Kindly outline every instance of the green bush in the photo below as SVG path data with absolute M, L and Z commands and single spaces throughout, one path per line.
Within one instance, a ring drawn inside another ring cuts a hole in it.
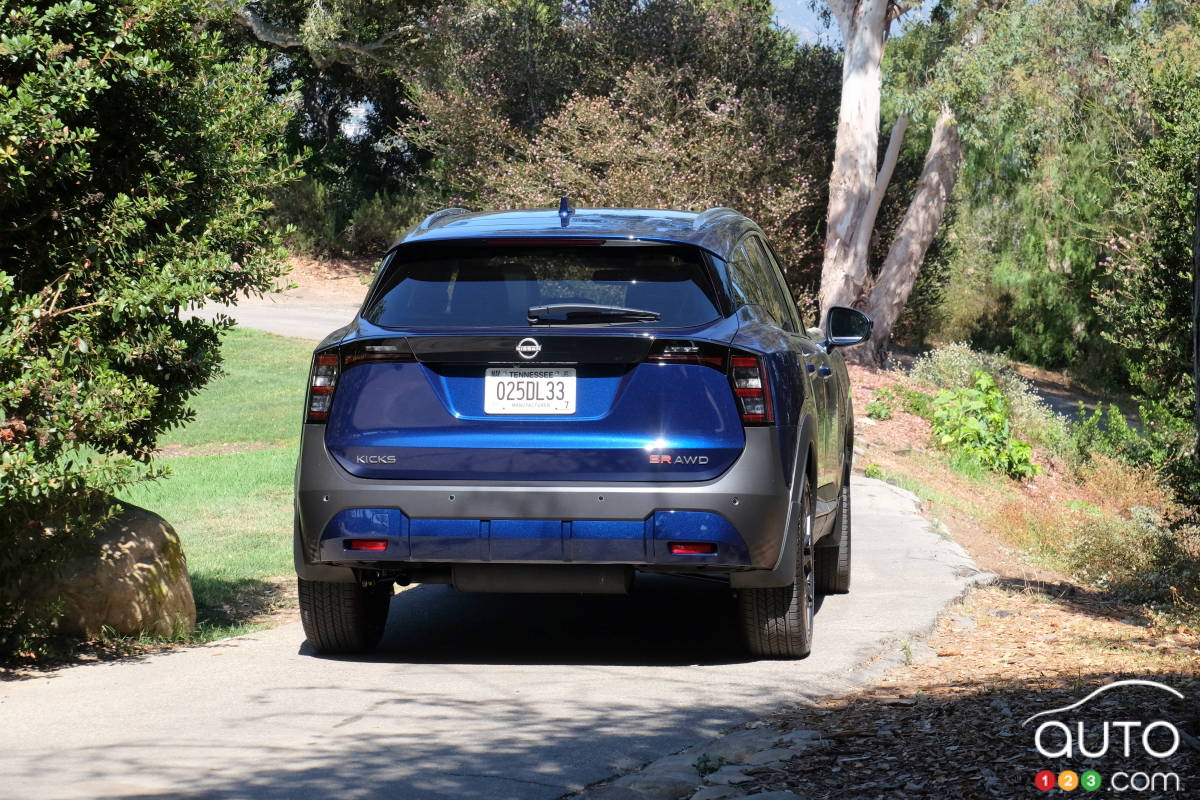
M 272 222 L 285 236 L 285 241 L 290 250 L 321 255 L 334 254 L 376 254 L 394 242 L 403 231 L 417 222 L 427 211 L 422 197 L 415 192 L 404 195 L 383 190 L 368 195 L 349 178 L 331 183 L 309 176 L 279 188 L 273 198 Z
M 1123 463 L 1134 466 L 1157 463 L 1162 455 L 1147 438 L 1129 424 L 1125 416 L 1115 404 L 1099 404 L 1090 414 L 1080 402 L 1078 420 L 1070 426 L 1070 439 L 1074 452 L 1074 463 L 1081 465 L 1087 464 L 1097 454 L 1117 459 Z
M 1092 287 L 1104 338 L 1114 345 L 1140 406 L 1144 433 L 1153 444 L 1158 468 L 1183 502 L 1200 506 L 1200 457 L 1196 455 L 1197 437 L 1194 408 L 1196 386 L 1192 368 L 1192 308 L 1194 289 L 1190 267 L 1196 225 L 1197 155 L 1200 150 L 1200 65 L 1200 12 L 1190 3 L 1183 19 L 1118 63 L 1119 73 L 1129 84 L 1139 112 L 1129 126 L 1136 140 L 1122 156 L 1117 208 L 1126 223 L 1110 236 L 1102 264 L 1104 279 Z
M 1035 392 L 1030 383 L 1016 372 L 1009 361 L 1003 355 L 974 351 L 964 343 L 953 343 L 929 352 L 917 358 L 910 373 L 910 379 L 935 389 L 969 388 L 975 385 L 977 372 L 982 371 L 990 376 L 1007 403 L 1009 416 L 1016 432 L 1050 451 L 1055 457 L 1066 458 L 1070 448 L 1068 427 L 1066 421 L 1052 410 Z
M 1012 437 L 1008 403 L 989 373 L 979 369 L 975 374 L 973 386 L 966 388 L 944 389 L 933 399 L 931 425 L 938 444 L 953 455 L 1016 479 L 1027 478 L 1041 471 L 1031 460 L 1032 450 L 1030 445 Z
M 354 209 L 344 233 L 345 246 L 349 252 L 361 254 L 378 254 L 396 241 L 400 234 L 418 222 L 426 212 L 419 197 L 415 195 L 398 196 L 382 190 L 361 203 Z
M 888 389 L 881 389 L 873 391 L 871 401 L 865 406 L 864 411 L 869 418 L 879 420 L 887 420 L 893 418 L 893 405 L 897 402 L 894 394 Z
M 219 334 L 229 323 L 205 323 L 180 314 L 192 305 L 267 290 L 282 271 L 279 243 L 263 224 L 270 190 L 291 177 L 291 167 L 273 154 L 290 106 L 269 98 L 266 69 L 259 55 L 231 56 L 220 35 L 203 25 L 211 7 L 199 0 L 67 1 L 12 6 L 0 16 L 0 340 L 0 651 L 23 648 L 40 612 L 24 602 L 112 510 L 111 493 L 156 474 L 150 463 L 160 433 L 189 419 L 188 400 L 219 371 Z

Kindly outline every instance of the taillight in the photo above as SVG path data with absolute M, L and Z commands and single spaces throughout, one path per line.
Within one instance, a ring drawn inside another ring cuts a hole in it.
M 694 364 L 708 366 L 723 371 L 725 367 L 725 351 L 722 346 L 702 341 L 678 340 L 657 340 L 646 357 L 648 363 L 657 363 Z
M 328 421 L 334 393 L 340 372 L 362 364 L 389 362 L 415 362 L 415 357 L 405 339 L 375 339 L 353 342 L 337 350 L 329 351 L 315 355 L 310 377 L 306 421 L 320 423 Z
M 745 356 L 732 356 L 730 360 L 730 376 L 740 409 L 743 424 L 765 424 L 773 422 L 774 418 L 765 366 L 760 358 Z
M 354 342 L 344 347 L 342 351 L 343 368 L 347 369 L 358 364 L 388 362 L 412 362 L 416 360 L 406 340 L 402 339 L 384 339 Z
M 315 356 L 310 376 L 306 418 L 306 422 L 327 422 L 339 371 L 339 356 L 335 353 L 323 353 Z

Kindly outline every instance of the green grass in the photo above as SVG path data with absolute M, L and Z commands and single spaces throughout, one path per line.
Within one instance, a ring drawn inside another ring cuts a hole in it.
M 313 347 L 309 342 L 247 329 L 233 329 L 226 334 L 222 350 L 226 374 L 209 384 L 191 403 L 197 417 L 183 428 L 171 431 L 160 440 L 160 446 L 176 444 L 190 446 L 233 442 L 294 444 L 300 429 L 306 381 Z
M 244 621 L 271 606 L 275 585 L 270 579 L 292 574 L 292 484 L 307 371 L 312 347 L 310 343 L 252 330 L 235 329 L 227 333 L 223 348 L 225 375 L 208 386 L 193 402 L 196 420 L 162 438 L 160 445 L 184 445 L 182 453 L 158 461 L 170 469 L 166 478 L 129 489 L 122 499 L 160 514 L 173 525 L 182 539 L 197 604 L 198 628 L 192 639 L 206 641 L 246 632 Z M 188 453 L 188 448 L 243 443 L 256 448 L 216 454 Z

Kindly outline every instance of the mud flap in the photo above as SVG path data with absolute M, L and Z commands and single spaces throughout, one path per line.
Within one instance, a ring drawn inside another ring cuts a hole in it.
M 306 559 L 301 544 L 301 537 L 298 523 L 294 533 L 294 559 L 295 569 L 298 577 L 304 580 L 339 583 L 358 583 L 357 579 L 352 568 L 324 565 L 317 565 L 309 563 Z
M 788 586 L 795 582 L 796 574 L 798 537 L 795 533 L 798 516 L 801 512 L 799 502 L 793 501 L 789 506 L 783 546 L 779 559 L 772 570 L 737 571 L 730 573 L 730 585 L 732 589 L 745 588 L 767 588 Z

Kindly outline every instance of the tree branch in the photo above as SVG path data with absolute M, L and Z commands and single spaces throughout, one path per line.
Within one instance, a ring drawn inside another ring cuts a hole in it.
M 342 39 L 329 40 L 323 43 L 323 53 L 309 47 L 297 33 L 269 22 L 238 0 L 219 0 L 231 12 L 235 20 L 261 42 L 282 49 L 305 49 L 317 68 L 324 69 L 337 63 L 353 66 L 363 59 L 383 64 L 392 63 L 383 53 L 395 46 L 397 39 L 403 35 L 415 31 L 416 27 L 412 25 L 403 25 L 371 42 L 365 43 Z
M 852 245 L 852 263 L 865 263 L 867 250 L 874 231 L 878 212 L 894 171 L 909 122 L 909 115 L 901 114 L 897 119 L 890 134 L 889 143 L 872 192 L 855 228 Z
M 856 0 L 826 0 L 826 5 L 834 17 L 842 34 L 844 40 L 848 37 Z
M 954 186 L 961 157 L 961 148 L 954 113 L 944 105 L 933 132 L 922 172 L 915 193 L 893 238 L 878 277 L 866 300 L 865 309 L 876 321 L 869 348 L 864 346 L 862 355 L 881 361 L 896 321 L 904 308 L 928 248 L 936 234 Z

